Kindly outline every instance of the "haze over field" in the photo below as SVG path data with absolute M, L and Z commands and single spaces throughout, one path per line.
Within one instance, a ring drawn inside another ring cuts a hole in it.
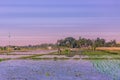
M 50 43 L 54 43 L 59 39 L 69 36 L 71 36 L 77 38 L 80 36 L 91 38 L 101 37 L 104 38 L 108 40 L 115 39 L 120 42 L 119 34 L 120 36 L 120 0 L 56 0 L 18 0 L 0 0 L 0 45 L 8 45 L 9 43 L 9 39 L 8 37 L 10 32 L 11 36 L 10 41 L 11 41 L 10 45 L 27 45 L 31 44 Z

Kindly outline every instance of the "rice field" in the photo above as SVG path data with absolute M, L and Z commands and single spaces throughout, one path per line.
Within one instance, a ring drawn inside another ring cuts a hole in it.
M 10 60 L 8 61 L 4 61 L 0 63 L 0 80 L 112 80 L 112 78 L 108 76 L 110 75 L 104 74 L 99 72 L 98 69 L 96 69 L 90 61 L 84 60 L 60 60 L 56 61 L 50 60 L 39 60 L 41 61 L 37 60 Z
M 107 75 L 113 79 L 111 80 L 120 80 L 120 60 L 96 60 L 92 61 L 94 68 L 98 70 L 96 71 L 98 71 L 103 74 Z
M 11 59 L 0 62 L 0 80 L 120 80 L 120 56 L 119 54 L 115 54 L 111 52 L 105 51 L 85 51 L 82 53 L 78 51 L 77 52 L 73 57 L 68 56 L 63 54 L 62 55 L 58 55 L 56 52 L 52 51 L 49 51 L 53 53 L 47 54 L 50 53 L 45 51 L 41 52 L 42 51 L 35 53 L 37 52 L 31 53 L 33 52 L 24 53 L 26 52 L 18 53 L 12 53 L 6 56 L 11 57 Z M 3 55 L 1 57 L 5 56 L 7 55 Z M 18 56 L 18 58 L 15 57 Z M 22 57 L 21 55 L 22 53 Z

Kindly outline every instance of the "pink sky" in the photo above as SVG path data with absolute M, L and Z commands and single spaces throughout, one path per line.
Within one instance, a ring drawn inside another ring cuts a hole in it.
M 49 34 L 45 35 L 33 36 L 34 35 L 30 36 L 31 35 L 27 36 L 17 36 L 11 35 L 10 41 L 10 45 L 33 45 L 45 43 L 57 43 L 55 42 L 59 39 L 63 39 L 63 38 L 71 36 L 77 39 L 79 38 L 79 36 L 87 38 L 95 39 L 97 37 L 105 38 L 107 41 L 115 39 L 116 39 L 119 43 L 120 39 L 118 38 L 120 34 L 120 32 L 100 32 L 102 33 L 98 32 L 78 32 L 74 33 L 76 32 L 71 33 L 67 32 L 65 34 L 65 31 L 62 35 L 61 33 L 59 34 L 53 34 L 49 35 L 51 34 L 47 35 Z M 1 37 L 0 41 L 0 45 L 2 46 L 9 45 L 9 37 L 7 36 L 3 36 L 5 37 Z
M 119 39 L 120 31 L 120 0 L 56 0 L 7 0 L 0 0 L 0 45 L 9 45 L 9 41 L 8 36 L 10 32 L 11 36 L 11 40 L 10 38 L 11 45 L 26 45 L 33 44 L 50 43 L 54 43 L 59 39 L 60 39 L 71 36 L 72 37 L 79 38 L 79 36 L 80 36 L 88 38 L 94 38 L 99 37 L 104 38 L 107 40 L 111 40 L 116 39 L 119 43 L 120 41 L 120 37 Z

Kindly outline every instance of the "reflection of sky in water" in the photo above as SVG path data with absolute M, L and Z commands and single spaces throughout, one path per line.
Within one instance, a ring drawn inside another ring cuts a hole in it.
M 107 76 L 96 71 L 96 70 L 89 61 L 70 60 L 64 61 L 65 60 L 61 61 L 46 61 L 48 60 L 44 61 L 36 61 L 28 60 L 30 61 L 22 60 L 14 60 L 9 61 L 5 61 L 0 63 L 0 79 L 3 80 L 14 80 L 12 79 L 21 80 L 113 80 L 107 77 Z
M 98 71 L 111 77 L 112 77 L 113 80 L 120 80 L 120 61 L 118 60 L 96 60 L 92 61 L 94 66 Z

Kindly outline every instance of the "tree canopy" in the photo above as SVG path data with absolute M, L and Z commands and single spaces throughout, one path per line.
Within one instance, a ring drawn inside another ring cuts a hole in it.
M 92 48 L 101 47 L 110 47 L 118 45 L 116 44 L 116 40 L 112 40 L 107 42 L 105 39 L 101 38 L 97 37 L 99 38 L 94 39 L 90 39 L 79 37 L 79 39 L 78 40 L 72 37 L 67 37 L 67 38 L 59 40 L 58 41 L 59 44 L 57 45 L 70 48 L 76 48 L 89 47 L 94 47 Z

